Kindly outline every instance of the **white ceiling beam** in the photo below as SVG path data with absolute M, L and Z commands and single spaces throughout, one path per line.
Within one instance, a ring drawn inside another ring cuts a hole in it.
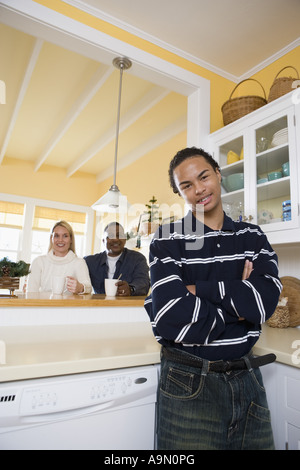
M 167 95 L 170 91 L 155 85 L 138 103 L 133 106 L 130 109 L 121 119 L 120 129 L 120 133 L 124 131 L 160 101 Z M 116 130 L 114 125 L 105 133 L 90 147 L 67 169 L 67 177 L 71 176 L 98 153 L 98 152 L 115 139 Z
M 17 120 L 18 115 L 24 98 L 26 93 L 37 61 L 44 41 L 40 39 L 36 39 L 32 51 L 26 70 L 24 74 L 22 82 L 15 105 L 8 127 L 1 150 L 0 155 L 0 165 L 1 165 L 7 149 L 10 139 L 12 133 Z
M 118 165 L 118 170 L 122 170 L 144 156 L 148 153 L 164 143 L 170 140 L 181 132 L 187 129 L 187 117 L 188 116 L 184 115 L 156 134 L 141 145 L 135 149 L 129 154 L 119 160 Z M 108 178 L 113 175 L 114 169 L 113 165 L 106 170 L 98 174 L 96 178 L 97 183 L 100 183 L 104 181 Z
M 112 74 L 114 70 L 114 66 L 108 67 L 102 64 L 96 72 L 85 89 L 72 106 L 63 120 L 54 133 L 37 160 L 35 166 L 34 171 L 38 171 L 53 149 L 56 146 L 79 115 Z

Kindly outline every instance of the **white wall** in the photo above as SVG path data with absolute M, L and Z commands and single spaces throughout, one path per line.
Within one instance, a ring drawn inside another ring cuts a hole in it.
M 279 259 L 279 271 L 280 277 L 285 276 L 291 276 L 300 279 L 300 244 L 292 244 L 285 246 L 273 246 L 273 247 L 277 254 Z

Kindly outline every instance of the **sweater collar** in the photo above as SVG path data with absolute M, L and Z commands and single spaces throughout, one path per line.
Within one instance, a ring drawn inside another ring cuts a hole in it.
M 185 230 L 188 230 L 188 233 L 195 233 L 195 228 L 197 225 L 195 224 L 200 224 L 199 227 L 201 227 L 205 234 L 206 233 L 211 232 L 217 230 L 213 230 L 209 227 L 196 219 L 191 210 L 186 216 L 185 215 L 184 222 Z M 224 213 L 224 217 L 223 224 L 221 230 L 222 231 L 228 231 L 232 232 L 236 231 L 234 223 L 232 219 Z
M 229 231 L 233 232 L 236 231 L 235 225 L 232 219 L 228 216 L 227 216 L 224 211 L 224 218 L 223 225 L 221 230 L 224 231 Z
M 54 263 L 56 264 L 60 264 L 60 265 L 69 263 L 74 259 L 76 258 L 76 254 L 71 250 L 70 249 L 66 256 L 62 257 L 61 257 L 54 255 L 53 250 L 52 250 L 47 253 L 47 257 Z

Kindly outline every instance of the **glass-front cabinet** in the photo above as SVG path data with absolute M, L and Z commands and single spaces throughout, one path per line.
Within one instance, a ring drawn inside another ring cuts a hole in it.
M 222 198 L 224 211 L 234 220 L 240 220 L 244 218 L 245 198 L 245 171 L 246 169 L 244 163 L 244 136 L 240 135 L 232 140 L 226 141 L 219 146 L 218 150 L 219 158 L 216 158 L 220 166 L 222 178 Z
M 299 125 L 296 118 L 299 113 L 298 104 L 294 104 L 290 93 L 263 107 L 210 135 L 213 155 L 220 165 L 222 177 L 222 198 L 224 211 L 234 220 L 243 220 L 259 225 L 266 232 L 271 243 L 277 243 L 300 242 L 299 203 L 299 186 L 300 144 Z

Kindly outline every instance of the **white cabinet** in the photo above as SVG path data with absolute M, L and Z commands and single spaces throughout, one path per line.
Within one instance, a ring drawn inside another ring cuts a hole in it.
M 222 177 L 222 195 L 224 211 L 235 220 L 240 218 L 259 225 L 266 232 L 271 243 L 300 242 L 299 196 L 300 166 L 296 156 L 300 154 L 300 105 L 292 99 L 293 91 L 210 135 L 211 149 L 214 157 L 220 165 Z
M 293 367 L 278 363 L 275 363 L 270 366 L 266 366 L 261 368 L 271 414 L 275 444 L 276 450 L 300 450 L 300 368 Z
M 290 424 L 289 423 L 287 428 L 288 432 L 288 443 L 287 450 L 300 450 L 300 427 L 297 427 Z

